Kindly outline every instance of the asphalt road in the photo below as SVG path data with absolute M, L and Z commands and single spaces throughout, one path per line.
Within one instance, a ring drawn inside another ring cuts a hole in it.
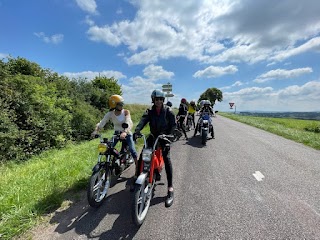
M 132 223 L 130 210 L 132 195 L 129 190 L 129 179 L 133 174 L 133 167 L 129 168 L 115 186 L 111 190 L 110 194 L 103 206 L 98 209 L 94 209 L 88 206 L 84 192 L 80 200 L 71 204 L 69 208 L 55 213 L 51 220 L 51 226 L 41 226 L 33 231 L 33 239 L 199 239 L 320 239 L 320 152 L 289 140 L 226 118 L 219 116 L 214 120 L 216 138 L 208 140 L 207 145 L 202 146 L 200 136 L 192 137 L 194 131 L 188 132 L 189 140 L 180 140 L 172 144 L 172 158 L 174 170 L 175 201 L 171 208 L 165 208 L 164 203 L 167 189 L 165 171 L 162 174 L 162 180 L 158 184 L 145 222 L 139 229 Z

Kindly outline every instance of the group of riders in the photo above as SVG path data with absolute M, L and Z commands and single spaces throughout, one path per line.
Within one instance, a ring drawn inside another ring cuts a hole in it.
M 109 99 L 109 106 L 110 110 L 96 126 L 94 131 L 92 134 L 93 136 L 99 133 L 110 120 L 113 124 L 115 131 L 122 131 L 120 138 L 121 139 L 126 141 L 135 163 L 135 173 L 130 187 L 130 191 L 134 191 L 134 183 L 139 174 L 139 161 L 141 161 L 141 155 L 139 158 L 135 147 L 135 142 L 142 129 L 149 123 L 150 129 L 150 134 L 147 141 L 152 143 L 160 134 L 173 134 L 177 127 L 181 129 L 185 136 L 186 141 L 188 139 L 185 128 L 186 116 L 191 115 L 193 126 L 195 130 L 194 137 L 197 132 L 197 126 L 195 123 L 195 113 L 199 110 L 200 115 L 206 113 L 207 113 L 213 116 L 214 112 L 212 108 L 209 100 L 202 100 L 200 103 L 200 109 L 197 108 L 195 102 L 192 101 L 188 104 L 186 99 L 182 97 L 177 116 L 176 117 L 172 110 L 172 103 L 168 101 L 165 105 L 165 93 L 160 90 L 154 90 L 151 94 L 152 106 L 145 111 L 134 131 L 132 131 L 133 125 L 131 118 L 130 111 L 124 108 L 124 100 L 122 96 L 118 95 L 112 95 Z M 170 155 L 170 145 L 160 141 L 167 179 L 168 189 L 167 196 L 165 202 L 165 207 L 170 207 L 172 204 L 174 199 L 173 182 L 173 173 Z M 124 123 L 128 123 L 128 128 L 123 131 L 122 124 Z M 114 146 L 118 143 L 114 142 Z

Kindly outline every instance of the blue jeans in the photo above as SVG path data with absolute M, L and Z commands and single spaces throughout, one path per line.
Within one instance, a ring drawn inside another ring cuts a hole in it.
M 128 134 L 125 139 L 126 142 L 129 148 L 129 150 L 131 154 L 134 159 L 137 159 L 137 152 L 135 148 L 135 145 L 133 140 L 133 136 Z M 117 144 L 118 140 L 118 139 L 114 141 L 113 146 L 113 147 Z M 122 151 L 122 148 L 121 149 Z

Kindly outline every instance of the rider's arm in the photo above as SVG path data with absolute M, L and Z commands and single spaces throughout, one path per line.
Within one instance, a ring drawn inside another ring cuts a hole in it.
M 97 134 L 106 124 L 111 118 L 111 113 L 113 112 L 109 111 L 103 118 L 99 123 L 97 123 L 94 131 L 93 134 Z
M 150 120 L 149 113 L 149 109 L 147 109 L 141 118 L 140 121 L 136 127 L 134 132 L 136 133 L 141 131 L 144 127 Z
M 128 125 L 128 128 L 126 129 L 126 133 L 130 133 L 133 126 L 133 123 L 131 118 L 130 111 L 128 110 L 124 110 L 125 116 L 125 121 Z

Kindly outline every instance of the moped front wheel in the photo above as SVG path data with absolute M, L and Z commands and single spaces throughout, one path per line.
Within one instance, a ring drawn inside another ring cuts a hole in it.
M 90 178 L 89 185 L 87 191 L 87 198 L 90 206 L 96 208 L 100 207 L 107 195 L 110 187 L 111 179 L 111 173 L 110 169 L 100 168 L 100 169 L 92 174 Z
M 202 138 L 202 144 L 205 145 L 207 141 L 208 130 L 202 130 L 201 136 Z
M 152 194 L 152 190 L 150 186 L 148 186 L 148 182 L 147 179 L 141 184 L 136 184 L 135 187 L 133 202 L 132 207 L 132 215 L 133 221 L 137 226 L 141 226 L 143 223 L 146 217 L 150 204 Z

